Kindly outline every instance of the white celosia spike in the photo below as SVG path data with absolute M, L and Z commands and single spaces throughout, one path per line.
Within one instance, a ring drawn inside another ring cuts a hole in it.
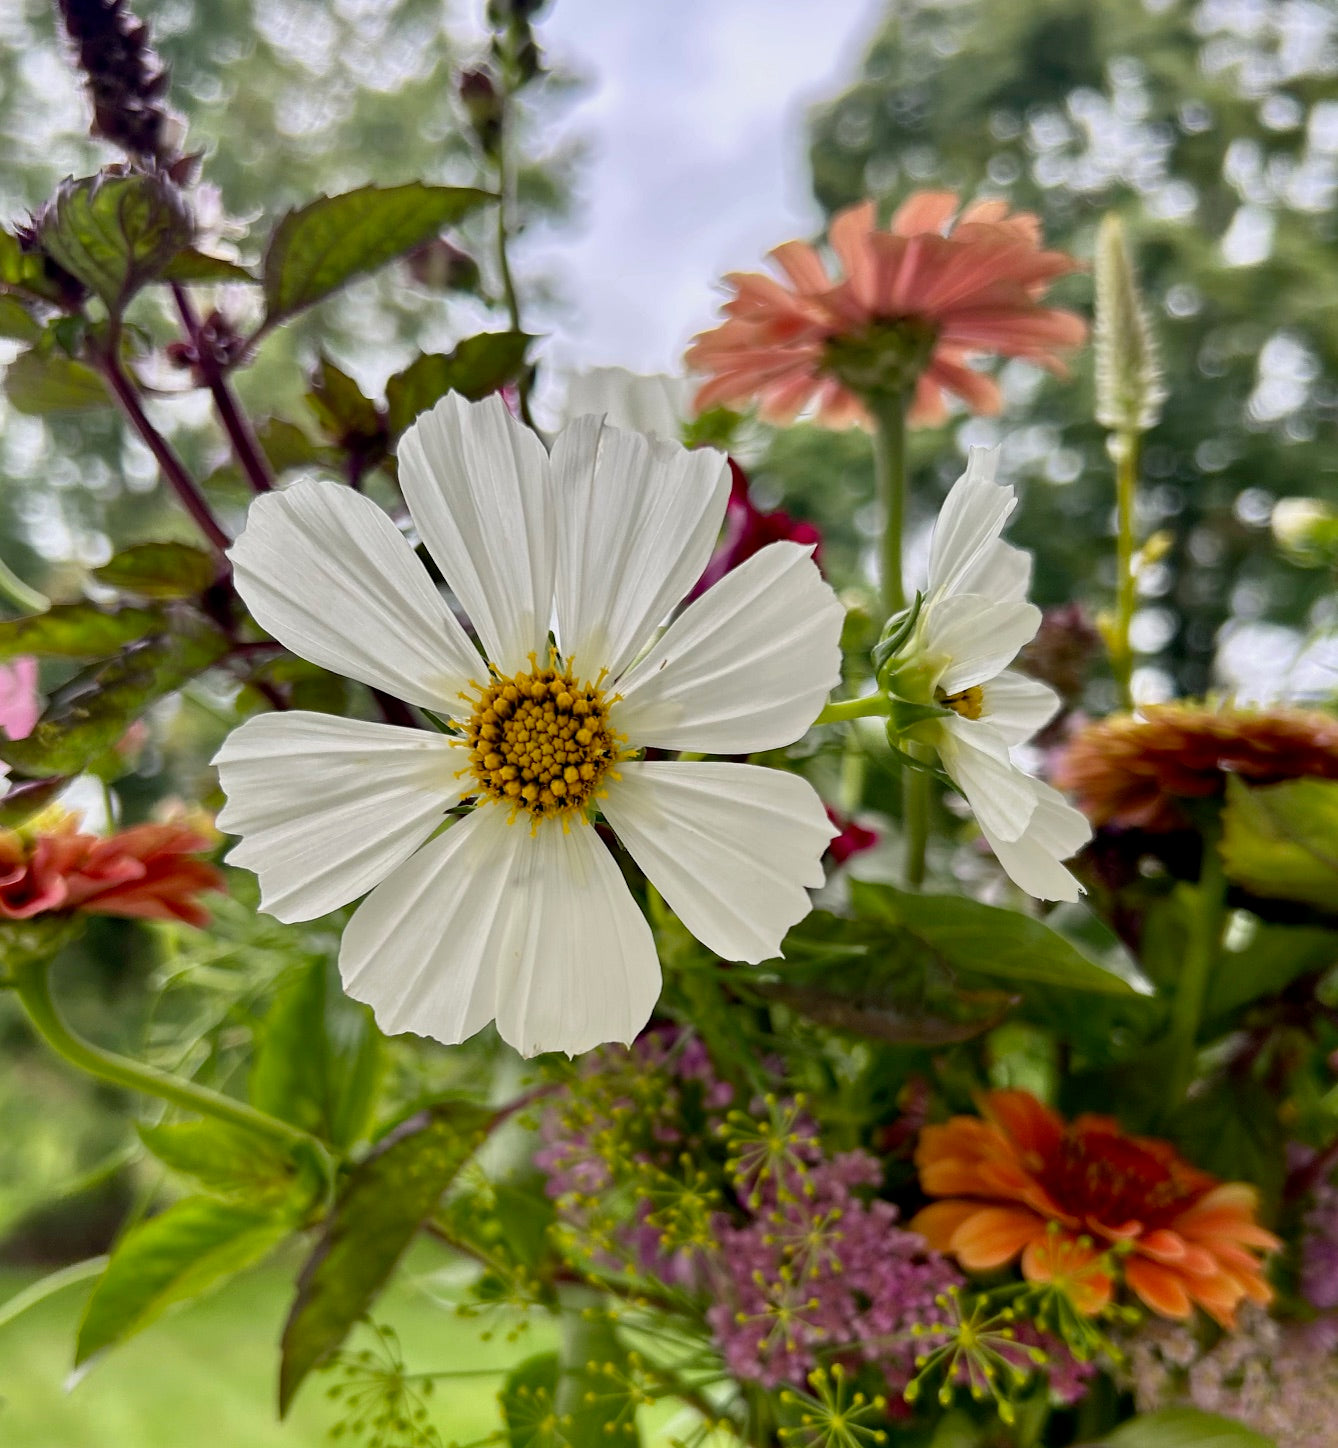
M 1166 393 L 1159 351 L 1126 246 L 1122 224 L 1118 216 L 1109 212 L 1103 219 L 1098 235 L 1095 263 L 1095 321 L 1093 337 L 1095 353 L 1096 421 L 1117 434 L 1142 434 L 1158 423 Z

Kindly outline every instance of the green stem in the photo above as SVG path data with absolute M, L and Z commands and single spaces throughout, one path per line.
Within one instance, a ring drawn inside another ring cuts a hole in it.
M 60 1014 L 50 992 L 49 961 L 39 961 L 21 967 L 12 978 L 13 989 L 36 1031 L 58 1055 L 79 1069 L 99 1079 L 131 1091 L 153 1096 L 187 1111 L 220 1120 L 273 1143 L 285 1150 L 304 1144 L 328 1165 L 326 1147 L 309 1133 L 211 1089 L 96 1046 L 75 1034 Z
M 1198 1034 L 1208 990 L 1220 954 L 1227 913 L 1226 902 L 1227 884 L 1215 832 L 1204 832 L 1203 855 L 1189 926 L 1189 937 L 1171 1009 L 1170 1036 L 1173 1049 L 1168 1108 L 1173 1110 L 1183 1099 L 1194 1077 Z
M 871 396 L 869 405 L 875 419 L 874 448 L 876 494 L 880 515 L 880 586 L 884 614 L 889 617 L 906 606 L 902 567 L 902 543 L 907 485 L 906 422 L 907 398 L 902 392 Z
M 926 870 L 926 856 L 929 831 L 930 776 L 920 769 L 903 766 L 902 777 L 903 799 L 904 877 L 907 888 L 917 890 L 923 886 Z M 908 742 L 907 749 L 918 754 L 919 746 Z
M 51 600 L 43 594 L 23 582 L 4 561 L 0 559 L 0 593 L 24 613 L 42 613 L 51 608 Z
M 523 331 L 519 298 L 509 260 L 510 224 L 512 181 L 508 158 L 508 148 L 510 125 L 510 94 L 504 102 L 502 127 L 497 146 L 496 159 L 498 178 L 497 229 L 498 267 L 511 330 L 517 332 Z M 530 371 L 526 367 L 518 380 L 517 393 L 521 419 L 533 430 L 534 425 L 529 406 L 531 379 Z
M 1115 437 L 1117 512 L 1117 592 L 1115 622 L 1110 649 L 1112 667 L 1126 709 L 1133 706 L 1131 685 L 1133 666 L 1133 656 L 1130 633 L 1136 603 L 1135 548 L 1135 508 L 1137 483 L 1139 438 L 1136 432 L 1122 432 Z
M 878 716 L 889 716 L 891 709 L 890 700 L 884 695 L 873 695 L 853 700 L 830 702 L 824 707 L 814 723 L 818 725 L 846 722 L 863 717 Z

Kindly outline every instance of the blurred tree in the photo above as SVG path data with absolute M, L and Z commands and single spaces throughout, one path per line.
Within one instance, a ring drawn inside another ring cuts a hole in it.
M 1224 624 L 1266 620 L 1299 628 L 1328 622 L 1329 576 L 1287 568 L 1271 549 L 1266 529 L 1274 500 L 1291 494 L 1338 500 L 1338 275 L 1334 252 L 1338 165 L 1338 11 L 1328 4 L 1294 0 L 898 0 L 872 41 L 855 84 L 812 117 L 814 193 L 829 212 L 871 194 L 891 207 L 912 189 L 949 186 L 968 196 L 998 195 L 1041 215 L 1049 243 L 1090 258 L 1096 224 L 1108 208 L 1124 212 L 1163 349 L 1171 395 L 1162 422 L 1148 437 L 1143 470 L 1143 533 L 1165 528 L 1175 535 L 1171 554 L 1144 574 L 1136 640 L 1179 691 L 1205 691 Z M 1002 419 L 956 422 L 959 444 L 1003 441 L 1007 471 L 1022 483 L 1023 505 L 1014 536 L 1037 553 L 1038 601 L 1052 605 L 1077 594 L 1103 608 L 1111 602 L 1112 467 L 1093 421 L 1090 356 L 1082 356 L 1068 384 L 1013 364 L 1002 375 L 1009 402 Z M 851 502 L 868 496 L 867 468 L 847 441 L 832 448 L 841 484 L 830 496 L 813 440 L 802 428 L 778 439 L 759 477 L 833 529 L 842 548 L 854 545 Z M 918 514 L 927 523 L 953 470 L 949 463 L 919 487 Z M 1080 277 L 1053 293 L 1086 308 L 1091 283 Z

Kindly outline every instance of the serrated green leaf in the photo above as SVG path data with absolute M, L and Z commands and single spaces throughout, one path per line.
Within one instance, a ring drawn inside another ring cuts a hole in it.
M 316 958 L 289 972 L 282 980 L 266 1015 L 257 1032 L 248 1087 L 249 1100 L 254 1107 L 320 1136 L 326 1132 L 327 1050 L 325 1031 L 326 990 L 324 960 Z
M 150 542 L 133 545 L 116 554 L 109 562 L 93 570 L 93 576 L 103 583 L 146 598 L 184 598 L 198 595 L 212 583 L 217 574 L 218 566 L 214 558 L 203 550 L 181 542 Z
M 39 245 L 53 260 L 91 289 L 112 311 L 119 311 L 139 287 L 155 277 L 191 241 L 193 226 L 179 189 L 164 176 L 144 174 L 102 175 L 64 182 L 39 221 Z
M 258 279 L 244 267 L 228 259 L 212 256 L 188 246 L 175 255 L 158 274 L 161 281 L 187 284 L 198 283 L 224 283 L 233 282 L 256 283 Z
M 296 1225 L 290 1217 L 256 1206 L 197 1196 L 179 1202 L 130 1230 L 114 1249 L 106 1269 L 88 1301 L 79 1330 L 76 1349 L 76 1364 L 144 1329 L 170 1307 L 203 1294 L 265 1257 Z
M 16 410 L 27 415 L 42 416 L 54 413 L 86 411 L 112 406 L 113 400 L 97 371 L 57 350 L 35 349 L 24 352 L 9 365 L 5 372 L 4 385 L 6 397 Z
M 0 337 L 31 343 L 39 340 L 43 333 L 43 326 L 15 296 L 0 293 Z
M 279 1403 L 283 1415 L 309 1372 L 339 1347 L 350 1329 L 383 1288 L 402 1255 L 468 1157 L 477 1148 L 487 1112 L 468 1103 L 437 1106 L 406 1121 L 379 1142 L 368 1157 L 351 1171 L 320 1239 L 299 1280 L 296 1298 L 283 1335 Z
M 155 611 L 130 607 L 113 610 L 104 609 L 90 602 L 57 604 L 44 613 L 0 621 L 0 661 L 24 655 L 86 659 L 105 658 L 163 627 L 163 616 Z
M 435 186 L 415 182 L 390 188 L 368 186 L 339 195 L 323 197 L 284 216 L 273 233 L 264 259 L 263 278 L 268 326 L 321 300 L 359 275 L 375 269 L 408 252 L 494 198 L 490 193 L 475 188 Z
M 218 1120 L 205 1120 L 140 1125 L 137 1131 L 146 1148 L 170 1170 L 187 1177 L 214 1196 L 242 1201 L 254 1206 L 287 1202 L 294 1212 L 310 1203 L 320 1183 L 295 1157 L 252 1133 Z
M 476 335 L 461 342 L 450 354 L 421 354 L 409 367 L 391 377 L 385 385 L 391 434 L 403 432 L 420 413 L 428 409 L 452 390 L 471 400 L 480 399 L 518 377 L 525 366 L 525 352 L 533 337 L 522 332 L 505 331 Z
M 988 905 L 963 897 L 902 892 L 889 885 L 851 882 L 852 900 L 858 915 L 884 922 L 890 929 L 907 931 L 955 970 L 1017 983 L 1034 982 L 1101 994 L 1120 995 L 1151 991 L 1151 986 L 1129 969 L 1128 979 L 1087 956 L 1076 945 L 1043 922 L 1015 911 Z
M 1302 778 L 1266 786 L 1251 787 L 1235 776 L 1228 776 L 1220 849 L 1228 879 L 1256 895 L 1299 902 L 1338 914 L 1338 781 Z
M 230 647 L 226 638 L 210 625 L 200 620 L 180 625 L 172 635 L 150 638 L 124 650 L 120 657 L 81 674 L 55 696 L 30 735 L 23 740 L 0 742 L 0 757 L 25 777 L 79 774 L 114 746 L 150 703 L 173 692 L 222 657 Z
M 1237 1421 L 1189 1407 L 1171 1407 L 1130 1419 L 1106 1434 L 1094 1448 L 1276 1448 L 1272 1440 Z

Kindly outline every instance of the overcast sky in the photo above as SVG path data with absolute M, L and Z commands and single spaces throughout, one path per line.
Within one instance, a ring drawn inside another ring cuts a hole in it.
M 591 79 L 591 86 L 567 115 L 567 126 L 592 144 L 580 181 L 581 204 L 576 224 L 541 248 L 575 313 L 549 345 L 551 361 L 574 366 L 616 364 L 642 371 L 676 370 L 687 338 L 711 322 L 718 304 L 717 280 L 724 271 L 756 268 L 771 245 L 816 230 L 821 216 L 808 191 L 804 107 L 849 84 L 878 9 L 867 0 L 558 0 L 540 26 L 543 44 L 555 61 Z

